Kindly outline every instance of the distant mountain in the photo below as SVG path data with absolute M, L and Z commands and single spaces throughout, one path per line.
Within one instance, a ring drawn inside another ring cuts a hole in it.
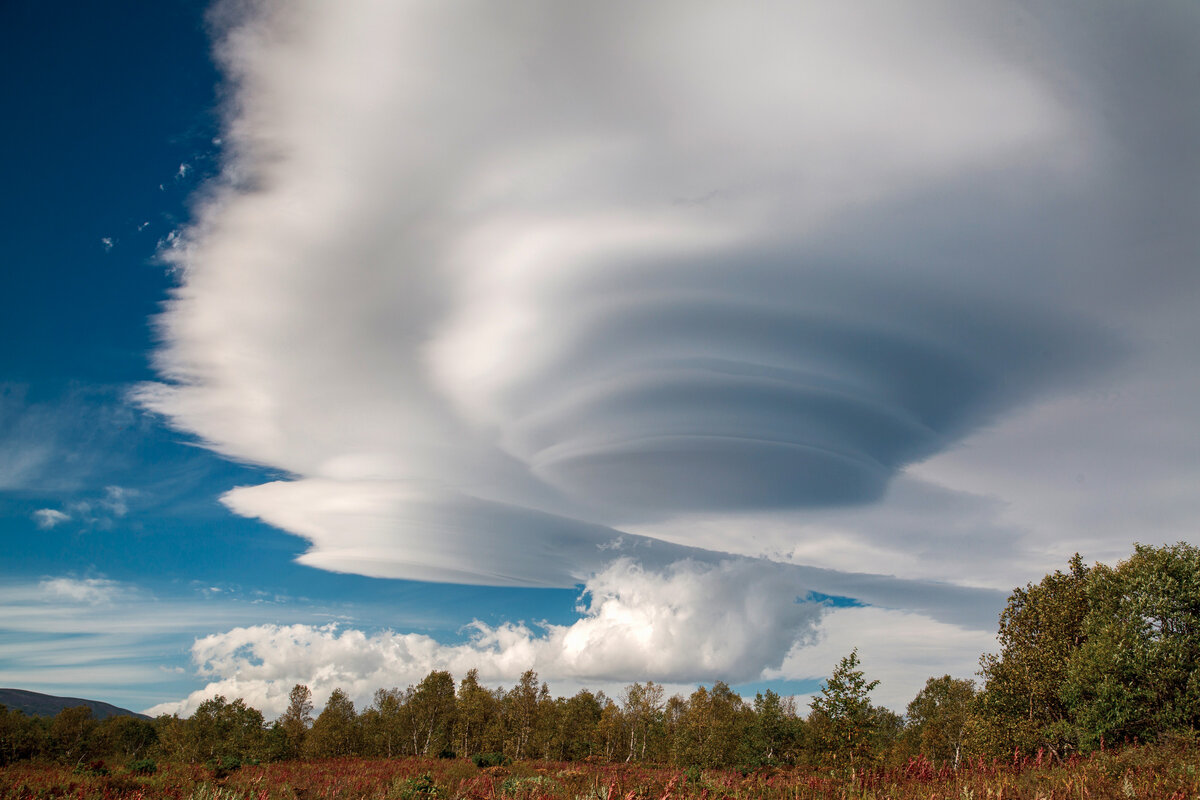
M 40 716 L 49 717 L 54 716 L 64 709 L 82 705 L 91 708 L 95 719 L 103 719 L 114 716 L 129 716 L 142 719 L 150 719 L 150 717 L 103 702 L 78 698 L 53 696 L 25 690 L 6 688 L 0 688 L 0 703 L 10 710 L 19 710 L 29 716 Z

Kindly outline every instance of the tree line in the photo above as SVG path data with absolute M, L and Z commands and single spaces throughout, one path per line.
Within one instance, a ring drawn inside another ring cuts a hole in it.
M 415 686 L 378 690 L 362 711 L 338 688 L 316 716 L 311 692 L 304 684 L 293 687 L 286 712 L 271 723 L 242 700 L 218 696 L 202 703 L 191 717 L 163 716 L 151 721 L 124 716 L 96 722 L 86 707 L 68 709 L 47 720 L 0 709 L 0 763 L 38 757 L 78 763 L 97 758 L 162 759 L 231 765 L 251 761 L 339 757 L 472 756 L 481 766 L 524 757 L 562 761 L 636 761 L 707 768 L 802 764 L 858 765 L 899 762 L 919 754 L 937 766 L 956 767 L 966 759 L 1008 757 L 1041 751 L 1053 758 L 1121 743 L 1195 731 L 1200 721 L 1200 549 L 1183 543 L 1159 548 L 1138 545 L 1132 557 L 1114 567 L 1085 565 L 1077 554 L 1067 568 L 1014 591 L 1000 617 L 999 653 L 981 658 L 980 684 L 946 675 L 930 678 L 901 716 L 869 700 L 877 682 L 868 678 L 855 650 L 843 658 L 806 709 L 768 689 L 747 701 L 721 681 L 687 695 L 667 697 L 662 686 L 651 681 L 630 684 L 615 698 L 584 689 L 569 698 L 553 697 L 532 669 L 508 689 L 483 687 L 474 669 L 456 683 L 450 672 L 433 670 Z

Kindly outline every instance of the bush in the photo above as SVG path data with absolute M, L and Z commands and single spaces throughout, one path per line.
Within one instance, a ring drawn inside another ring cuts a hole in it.
M 212 771 L 215 780 L 220 780 L 239 769 L 244 764 L 238 757 L 224 755 L 207 762 L 206 766 Z
M 389 796 L 399 798 L 399 800 L 432 800 L 440 796 L 439 790 L 430 773 L 426 772 L 420 776 L 406 779 L 395 783 Z
M 444 749 L 438 753 L 438 759 L 454 759 L 458 757 L 455 751 L 448 749 Z
M 128 764 L 128 769 L 130 773 L 141 775 L 154 775 L 157 771 L 157 766 L 155 760 L 148 758 L 145 758 L 132 761 Z
M 477 767 L 482 768 L 501 766 L 506 766 L 512 763 L 510 758 L 502 752 L 493 752 L 491 753 L 482 753 L 473 755 L 471 759 Z
M 107 776 L 109 771 L 103 761 L 96 760 L 85 764 L 79 764 L 75 766 L 73 772 L 80 775 L 88 775 Z

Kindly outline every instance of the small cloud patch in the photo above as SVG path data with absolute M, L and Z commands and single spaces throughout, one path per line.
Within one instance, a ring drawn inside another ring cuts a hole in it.
M 71 519 L 70 515 L 58 510 L 49 508 L 34 510 L 32 516 L 39 529 L 48 530 Z

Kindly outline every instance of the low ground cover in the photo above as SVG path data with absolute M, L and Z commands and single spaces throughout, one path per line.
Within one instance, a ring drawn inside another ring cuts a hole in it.
M 1152 746 L 1133 746 L 1060 762 L 1049 758 L 1023 758 L 1003 763 L 976 761 L 957 770 L 936 767 L 919 757 L 897 766 L 854 771 L 825 768 L 763 768 L 755 770 L 687 770 L 631 764 L 591 764 L 533 761 L 481 768 L 467 759 L 336 759 L 282 762 L 223 769 L 218 765 L 161 764 L 152 772 L 99 763 L 73 768 L 53 764 L 25 762 L 0 769 L 0 800 L 46 800 L 54 798 L 133 800 L 420 800 L 706 800 L 765 798 L 769 800 L 885 800 L 984 800 L 1060 800 L 1086 798 L 1186 800 L 1200 797 L 1200 750 L 1192 739 L 1180 739 Z

